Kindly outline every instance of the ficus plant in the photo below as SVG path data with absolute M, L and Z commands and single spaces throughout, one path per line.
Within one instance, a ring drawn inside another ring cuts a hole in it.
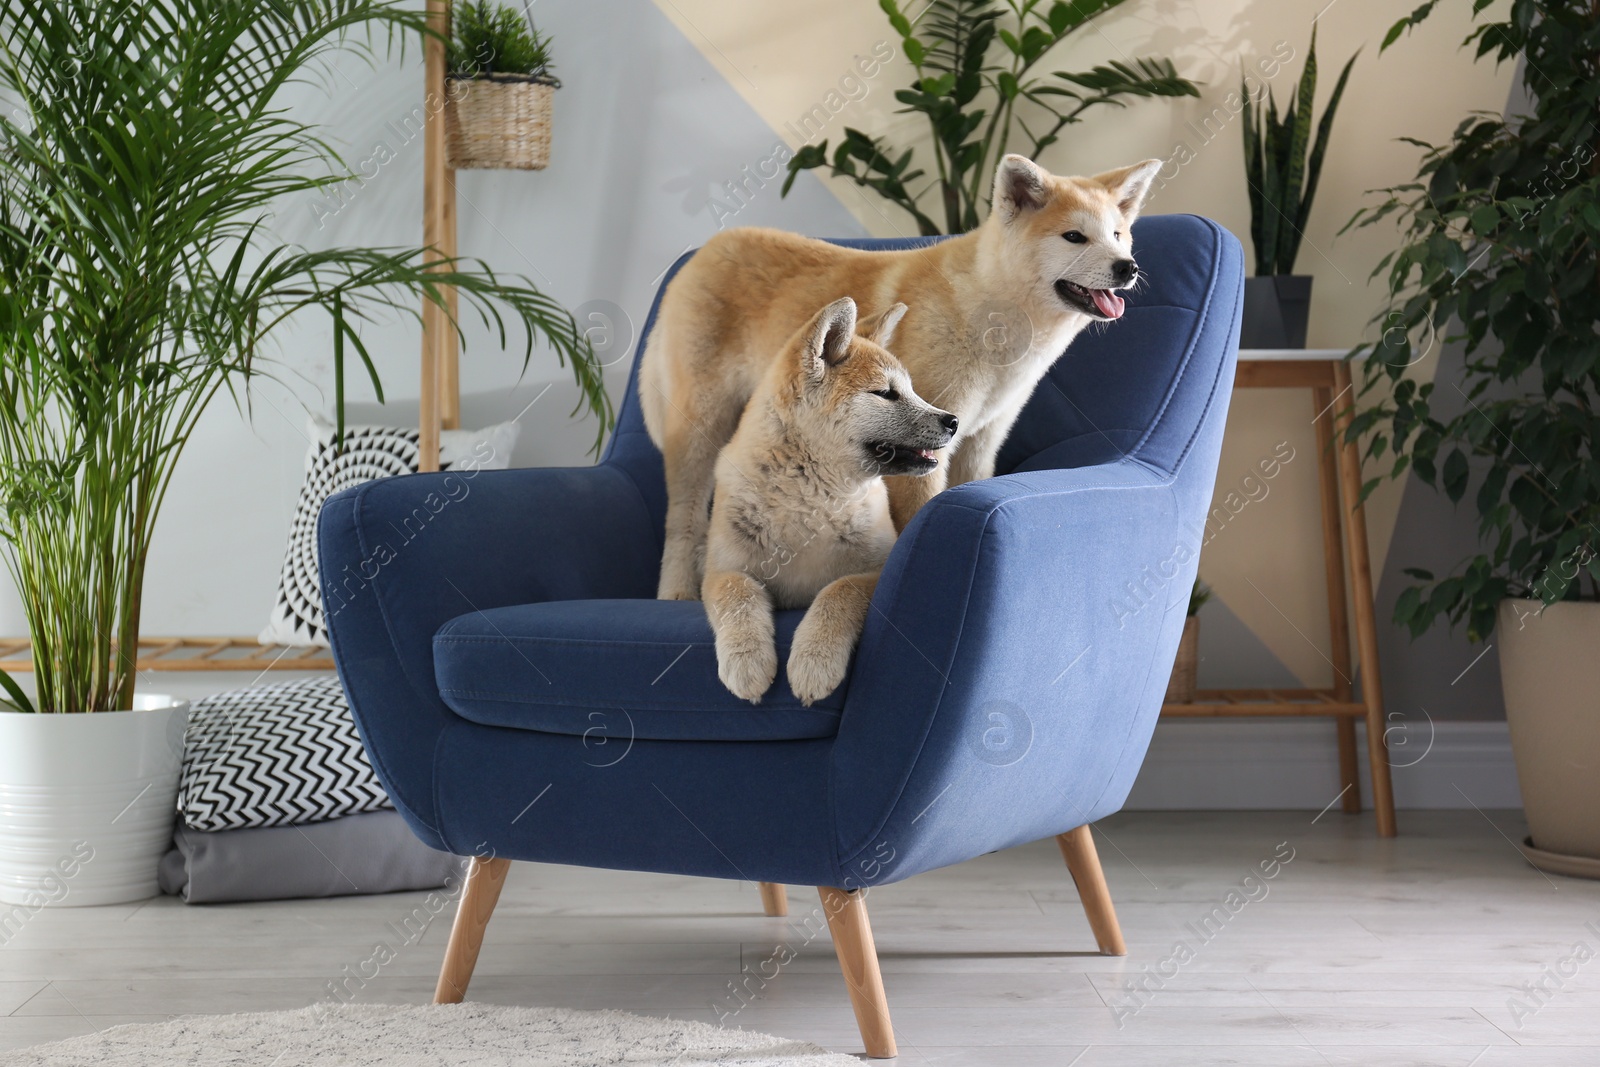
M 1010 150 L 1035 158 L 1090 109 L 1102 105 L 1122 107 L 1132 98 L 1198 96 L 1198 87 L 1178 74 L 1170 60 L 1142 58 L 1108 63 L 1087 71 L 1039 73 L 1038 67 L 1059 44 L 1126 0 L 1003 0 L 933 0 L 913 21 L 895 0 L 878 0 L 916 73 L 912 85 L 894 94 L 906 111 L 924 115 L 931 133 L 934 175 L 914 166 L 914 149 L 897 150 L 882 139 L 848 127 L 830 157 L 827 140 L 803 146 L 791 157 L 782 193 L 787 194 L 799 172 L 828 165 L 834 177 L 847 177 L 912 215 L 921 235 L 956 234 L 976 228 L 983 218 L 987 182 L 1000 158 Z M 1011 148 L 1013 133 L 1021 133 L 1022 143 Z
M 270 371 L 269 342 L 285 323 L 309 316 L 333 319 L 335 388 L 342 431 L 343 353 L 355 351 L 382 399 L 382 387 L 359 330 L 373 315 L 416 314 L 426 300 L 450 315 L 450 288 L 499 343 L 520 346 L 525 367 L 537 339 L 547 344 L 575 375 L 586 404 L 604 429 L 612 415 L 596 359 L 569 313 L 522 277 L 498 275 L 481 262 L 438 258 L 428 249 L 355 247 L 308 250 L 276 242 L 268 229 L 274 207 L 355 177 L 313 127 L 295 119 L 283 99 L 286 86 L 314 79 L 315 65 L 340 48 L 372 55 L 428 31 L 422 9 L 387 0 L 9 0 L 0 13 L 0 346 L 0 550 L 19 591 L 32 643 L 35 691 L 32 699 L 2 671 L 5 703 L 18 710 L 89 712 L 131 707 L 146 562 L 163 497 L 203 410 L 225 388 L 243 404 L 253 377 Z
M 1515 62 L 1531 105 L 1528 114 L 1471 113 L 1442 145 L 1412 140 L 1422 152 L 1416 180 L 1382 191 L 1382 201 L 1360 211 L 1349 225 L 1397 227 L 1402 240 L 1373 273 L 1387 275 L 1388 301 L 1373 319 L 1379 338 L 1354 350 L 1368 370 L 1362 403 L 1347 433 L 1351 441 L 1370 433 L 1368 458 L 1388 465 L 1391 478 L 1409 471 L 1456 502 L 1470 498 L 1477 515 L 1480 549 L 1443 575 L 1412 567 L 1393 614 L 1415 637 L 1437 623 L 1463 624 L 1470 639 L 1483 640 L 1494 630 L 1498 603 L 1511 596 L 1554 601 L 1600 599 L 1600 245 L 1600 7 L 1588 0 L 1513 0 L 1501 18 L 1483 19 L 1490 0 L 1473 0 L 1475 27 L 1466 40 L 1481 61 Z M 1461 343 L 1466 364 L 1460 373 L 1428 383 L 1407 372 L 1437 341 Z M 1383 48 L 1426 19 L 1439 0 L 1429 0 L 1389 30 Z

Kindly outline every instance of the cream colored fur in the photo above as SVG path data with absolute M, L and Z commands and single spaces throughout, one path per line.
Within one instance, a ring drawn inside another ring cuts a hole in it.
M 918 398 L 902 365 L 884 349 L 905 309 L 898 304 L 865 326 L 872 338 L 857 337 L 857 308 L 849 298 L 840 298 L 818 312 L 768 366 L 733 435 L 717 460 L 702 595 L 716 638 L 719 676 L 734 694 L 757 703 L 774 682 L 777 668 L 773 609 L 810 607 L 796 631 L 786 669 L 791 689 L 807 705 L 828 695 L 842 682 L 878 576 L 896 538 L 883 476 L 884 470 L 933 470 L 937 451 L 953 437 L 956 419 Z
M 1096 313 L 1066 298 L 1057 283 L 1108 290 L 1128 285 L 1115 272 L 1131 262 L 1130 230 L 1161 164 L 1156 159 L 1089 178 L 1055 176 L 1012 154 L 997 169 L 992 213 L 976 231 L 925 248 L 898 252 L 864 252 L 769 229 L 735 229 L 714 236 L 670 282 L 642 361 L 639 382 L 645 424 L 665 459 L 668 508 L 659 597 L 693 599 L 699 592 L 714 464 L 771 359 L 817 308 L 847 294 L 867 313 L 904 302 L 911 308 L 897 334 L 896 353 L 909 372 L 918 394 L 961 418 L 950 461 L 927 478 L 890 478 L 888 488 L 892 519 L 898 528 L 945 486 L 992 476 L 997 451 L 1040 378 Z M 1068 232 L 1084 238 L 1076 244 L 1063 238 Z

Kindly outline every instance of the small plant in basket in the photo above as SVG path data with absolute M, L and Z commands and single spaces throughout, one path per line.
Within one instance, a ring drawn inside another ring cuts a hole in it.
M 468 0 L 456 7 L 449 51 L 448 95 L 445 102 L 448 158 L 456 169 L 545 169 L 549 160 L 553 91 L 561 85 L 553 75 L 551 40 L 517 9 L 480 0 Z

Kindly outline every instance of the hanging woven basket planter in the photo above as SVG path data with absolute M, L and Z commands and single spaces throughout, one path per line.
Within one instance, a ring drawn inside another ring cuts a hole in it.
M 494 74 L 478 76 L 448 76 L 444 111 L 448 165 L 456 169 L 508 169 L 541 170 L 549 165 L 554 90 L 560 87 L 560 81 L 547 74 L 520 75 Z

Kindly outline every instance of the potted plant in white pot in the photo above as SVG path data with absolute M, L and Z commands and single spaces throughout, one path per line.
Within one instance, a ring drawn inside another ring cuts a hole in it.
M 1600 10 L 1587 0 L 1515 0 L 1503 20 L 1483 20 L 1466 41 L 1498 61 L 1525 59 L 1521 77 L 1533 110 L 1527 115 L 1472 114 L 1439 146 L 1425 146 L 1417 179 L 1356 216 L 1351 224 L 1398 224 L 1403 243 L 1385 259 L 1391 299 L 1375 318 L 1383 336 L 1364 347 L 1369 388 L 1384 383 L 1383 399 L 1360 412 L 1349 429 L 1352 440 L 1373 430 L 1368 455 L 1377 460 L 1393 452 L 1392 476 L 1410 470 L 1457 502 L 1472 493 L 1483 550 L 1441 578 L 1418 568 L 1406 572 L 1418 581 L 1399 596 L 1393 616 L 1415 635 L 1440 622 L 1463 623 L 1473 641 L 1496 636 L 1512 743 L 1531 837 L 1528 858 L 1546 869 L 1600 876 L 1600 454 L 1600 286 L 1600 168 L 1594 136 L 1594 67 L 1600 35 Z M 1435 335 L 1464 342 L 1465 366 L 1458 379 L 1442 383 L 1420 382 L 1406 373 Z M 1431 1 L 1390 29 L 1384 48 L 1432 11 Z
M 33 693 L 0 672 L 0 899 L 8 903 L 102 903 L 150 896 L 172 821 L 184 715 L 182 703 L 134 692 L 145 561 L 165 491 L 202 411 L 221 389 L 245 389 L 272 331 L 301 311 L 332 316 L 336 394 L 343 397 L 343 351 L 353 347 L 378 385 L 356 324 L 379 309 L 414 314 L 422 298 L 447 311 L 451 286 L 506 340 L 508 320 L 522 327 L 524 364 L 539 336 L 572 368 L 603 433 L 610 416 L 599 367 L 570 315 L 520 277 L 498 278 L 483 264 L 425 259 L 421 248 L 307 250 L 273 243 L 265 226 L 273 206 L 352 178 L 315 131 L 286 112 L 280 93 L 334 49 L 426 31 L 425 14 L 381 0 L 123 0 L 111 19 L 97 0 L 31 0 L 0 12 L 0 221 L 0 550 L 20 593 L 32 643 Z
M 1251 235 L 1255 258 L 1255 275 L 1247 278 L 1239 346 L 1246 349 L 1292 349 L 1305 348 L 1313 277 L 1293 273 L 1317 187 L 1335 115 L 1356 55 L 1345 63 L 1312 138 L 1313 109 L 1318 73 L 1314 26 L 1304 68 L 1280 118 L 1270 87 L 1265 102 L 1251 96 L 1248 77 L 1241 84 L 1246 179 L 1251 211 Z

